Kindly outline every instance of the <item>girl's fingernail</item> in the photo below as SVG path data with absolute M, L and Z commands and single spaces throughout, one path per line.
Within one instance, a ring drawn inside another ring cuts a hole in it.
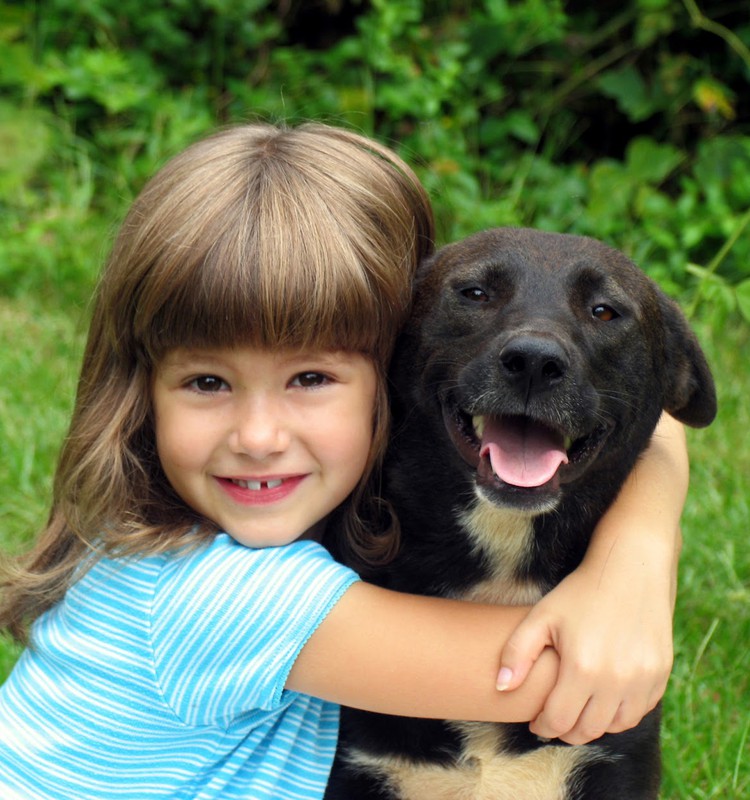
M 502 667 L 498 674 L 496 685 L 497 691 L 504 691 L 508 689 L 513 675 L 512 670 L 506 667 Z

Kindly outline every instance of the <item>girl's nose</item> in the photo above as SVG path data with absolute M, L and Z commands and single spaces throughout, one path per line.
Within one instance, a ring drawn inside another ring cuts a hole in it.
M 290 438 L 289 429 L 277 404 L 261 401 L 246 405 L 237 411 L 230 435 L 229 444 L 233 452 L 246 455 L 258 460 L 283 452 L 289 445 Z

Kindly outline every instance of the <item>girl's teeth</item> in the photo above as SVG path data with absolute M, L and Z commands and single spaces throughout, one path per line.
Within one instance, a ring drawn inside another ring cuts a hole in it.
M 282 483 L 282 479 L 274 479 L 269 481 L 243 480 L 235 480 L 234 483 L 240 487 L 254 491 L 259 491 L 264 488 L 271 489 L 279 487 Z

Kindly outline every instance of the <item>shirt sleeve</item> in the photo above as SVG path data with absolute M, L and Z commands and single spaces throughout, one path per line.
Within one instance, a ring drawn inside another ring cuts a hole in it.
M 154 595 L 151 622 L 155 672 L 166 702 L 186 724 L 226 724 L 252 710 L 275 711 L 284 701 L 286 679 L 303 645 L 349 586 L 359 578 L 355 572 L 333 560 L 329 553 L 316 542 L 301 541 L 280 547 L 252 549 L 239 544 L 224 534 L 219 534 L 210 545 L 166 562 Z

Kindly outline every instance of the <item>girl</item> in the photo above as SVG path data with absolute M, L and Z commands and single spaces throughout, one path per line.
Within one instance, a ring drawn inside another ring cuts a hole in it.
M 492 607 L 391 593 L 359 581 L 355 571 L 333 561 L 320 543 L 328 514 L 343 504 L 342 530 L 355 564 L 383 562 L 396 545 L 396 523 L 382 524 L 384 505 L 377 495 L 377 475 L 388 429 L 385 372 L 397 331 L 408 311 L 413 270 L 434 245 L 430 202 L 412 171 L 389 150 L 355 134 L 315 124 L 292 130 L 250 124 L 214 135 L 178 155 L 145 187 L 126 218 L 98 287 L 71 427 L 60 457 L 50 521 L 30 556 L 4 572 L 0 625 L 22 641 L 31 622 L 28 647 L 0 693 L 0 795 L 7 798 L 317 798 L 323 794 L 337 739 L 337 702 L 390 713 L 497 721 L 535 720 L 535 731 L 578 740 L 634 725 L 662 694 L 671 662 L 670 631 L 677 522 L 686 485 L 681 431 L 672 424 L 637 470 L 642 482 L 630 486 L 595 537 L 584 565 L 515 634 L 499 680 L 504 692 L 495 691 L 499 651 L 529 609 Z M 644 513 L 657 516 L 646 551 L 640 530 Z M 583 620 L 579 612 L 593 604 L 607 616 Z M 660 477 L 665 463 L 677 472 L 676 484 Z M 620 657 L 637 640 L 645 650 Z

